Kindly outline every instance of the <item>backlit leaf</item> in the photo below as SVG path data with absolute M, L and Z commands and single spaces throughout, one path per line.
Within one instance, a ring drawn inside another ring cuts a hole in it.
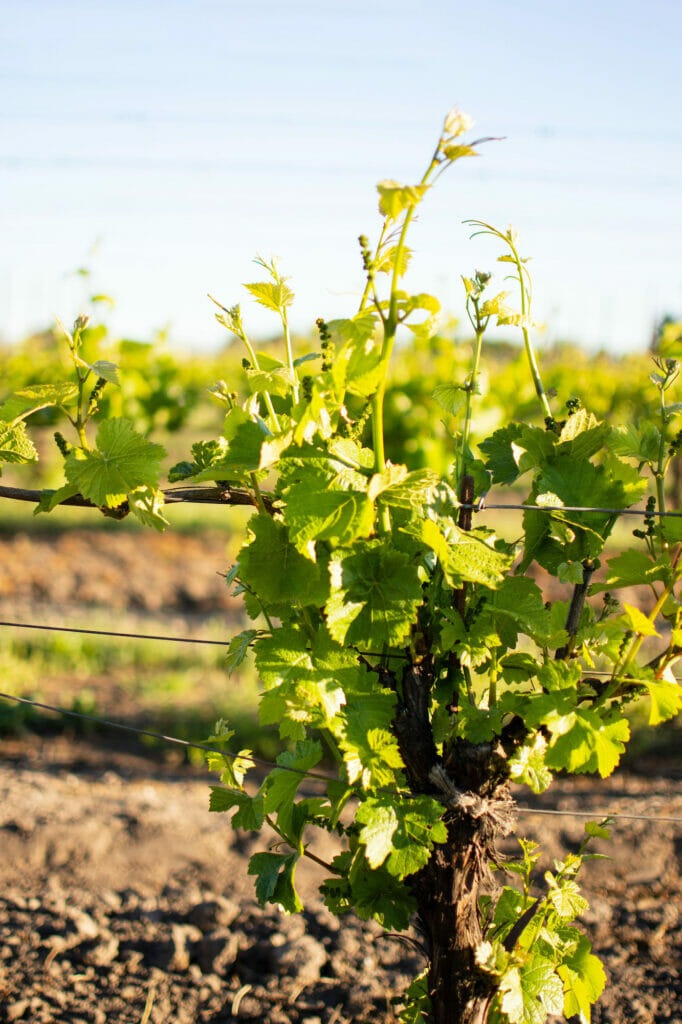
M 103 421 L 99 428 L 96 439 L 97 450 L 86 452 L 76 448 L 65 459 L 65 472 L 68 482 L 79 489 L 81 494 L 99 506 L 114 508 L 126 500 L 128 494 L 145 485 L 153 489 L 157 486 L 161 461 L 166 451 L 159 445 L 152 443 L 135 431 L 131 421 L 120 418 Z

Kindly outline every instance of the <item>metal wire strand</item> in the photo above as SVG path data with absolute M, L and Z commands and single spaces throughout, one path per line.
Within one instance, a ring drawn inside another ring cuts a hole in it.
M 225 641 L 186 637 L 130 633 L 72 627 L 67 627 L 8 621 L 0 621 L 0 626 L 29 629 L 33 629 L 91 635 L 131 639 L 141 639 L 225 646 L 229 646 L 230 641 Z
M 101 725 L 145 736 L 234 759 L 243 758 L 261 766 L 288 771 L 297 775 L 326 782 L 334 781 L 332 777 L 313 772 L 278 764 L 258 757 L 225 750 L 140 728 L 28 699 L 0 692 L 0 698 L 88 721 Z M 557 809 L 533 808 L 523 805 L 515 805 L 514 810 L 527 814 L 545 814 L 592 818 L 604 818 L 638 820 L 665 823 L 682 823 L 682 817 L 637 815 L 615 811 L 597 811 L 591 812 Z M 408 794 L 381 788 L 380 792 L 402 798 Z

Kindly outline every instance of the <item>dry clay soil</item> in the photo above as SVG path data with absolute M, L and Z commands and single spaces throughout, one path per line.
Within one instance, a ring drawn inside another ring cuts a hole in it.
M 421 966 L 420 953 L 373 924 L 330 916 L 315 894 L 322 870 L 308 861 L 299 869 L 298 882 L 307 910 L 291 918 L 258 906 L 246 868 L 261 839 L 232 832 L 225 816 L 208 814 L 208 778 L 198 767 L 170 765 L 119 734 L 86 738 L 63 734 L 0 739 L 0 1021 L 193 1024 L 234 1020 L 310 1024 L 397 1020 L 392 1000 Z M 682 941 L 680 932 L 682 823 L 621 818 L 600 850 L 611 858 L 587 863 L 581 883 L 591 906 L 581 919 L 608 973 L 608 988 L 592 1015 L 597 1024 L 682 1022 Z M 2 582 L 0 614 L 4 620 L 31 612 L 42 621 L 56 621 L 55 601 L 71 607 L 101 605 L 181 614 L 221 606 L 231 613 L 216 572 L 214 539 L 182 538 L 182 556 L 194 558 L 190 593 L 185 563 L 163 538 L 105 534 L 83 533 L 54 537 L 9 537 L 0 542 L 11 571 Z M 682 819 L 682 756 L 662 759 L 651 758 L 604 781 L 588 778 L 562 779 L 532 806 L 601 815 L 603 811 Z M 546 864 L 578 846 L 584 818 L 520 812 L 516 831 L 543 843 Z M 145 609 L 145 594 L 155 573 L 155 609 Z M 321 857 L 333 855 L 330 838 L 314 845 Z M 504 849 L 514 853 L 513 838 Z

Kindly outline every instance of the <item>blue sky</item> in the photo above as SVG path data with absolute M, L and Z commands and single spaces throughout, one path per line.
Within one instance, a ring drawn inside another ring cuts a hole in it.
M 682 140 L 679 54 L 682 37 L 682 4 L 675 0 L 583 2 L 403 2 L 232 2 L 0 0 L 0 232 L 0 337 L 13 339 L 57 316 L 68 321 L 84 306 L 83 281 L 69 272 L 88 262 L 93 269 L 92 288 L 115 296 L 114 329 L 145 338 L 168 323 L 178 345 L 212 348 L 223 339 L 205 294 L 209 291 L 227 305 L 240 301 L 255 336 L 275 328 L 267 313 L 247 301 L 239 283 L 256 279 L 252 256 L 277 254 L 296 294 L 293 326 L 307 331 L 316 318 L 352 314 L 362 282 L 356 235 L 378 231 L 375 182 L 388 177 L 413 183 L 427 163 L 446 111 L 456 102 L 476 119 L 475 134 L 506 137 L 485 147 L 477 160 L 460 161 L 428 197 L 411 239 L 416 253 L 407 286 L 437 293 L 446 312 L 462 315 L 461 273 L 494 268 L 495 248 L 480 240 L 470 242 L 462 220 L 470 216 L 519 229 L 522 250 L 533 257 L 537 317 L 547 323 L 546 341 L 567 336 L 616 351 L 646 346 L 654 319 L 667 311 L 682 318 Z

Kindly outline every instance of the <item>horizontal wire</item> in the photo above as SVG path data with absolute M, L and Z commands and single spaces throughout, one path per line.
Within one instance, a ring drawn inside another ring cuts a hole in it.
M 72 627 L 68 627 L 8 621 L 0 621 L 0 626 L 72 633 L 132 639 L 141 639 L 212 645 L 229 646 L 230 641 L 225 641 L 186 637 L 119 632 Z
M 90 635 L 132 639 L 143 639 L 211 645 L 229 646 L 232 641 L 222 641 L 199 638 L 144 634 L 98 630 L 76 627 L 69 627 L 9 621 L 0 621 L 0 627 L 22 628 Z M 382 657 L 406 659 L 407 655 L 402 653 L 357 651 L 356 654 L 368 657 Z
M 489 503 L 484 495 L 477 503 L 457 503 L 457 508 L 469 509 L 478 513 L 489 510 L 506 511 L 524 511 L 531 510 L 549 513 L 574 512 L 666 518 L 682 518 L 682 511 L 666 511 L 568 505 L 555 506 L 551 505 L 525 504 Z M 180 503 L 184 502 L 225 505 L 243 505 L 254 506 L 254 497 L 246 490 L 227 486 L 213 488 L 209 487 L 189 486 L 184 488 L 167 488 L 163 492 L 167 502 Z M 29 490 L 0 486 L 0 496 L 11 500 L 38 501 L 45 492 L 38 490 Z M 81 507 L 98 507 L 81 495 L 75 495 L 59 503 L 61 505 L 75 505 Z M 272 500 L 270 495 L 264 494 L 262 496 L 267 506 Z
M 471 510 L 478 513 L 489 510 L 541 511 L 549 513 L 574 512 L 609 514 L 666 518 L 682 518 L 682 511 L 662 511 L 642 509 L 621 509 L 605 507 L 562 505 L 556 506 L 552 505 L 489 503 L 484 499 L 476 503 L 458 503 L 457 507 Z
M 35 707 L 117 729 L 157 739 L 187 747 L 235 759 L 243 758 L 265 767 L 278 768 L 292 773 L 326 782 L 332 781 L 332 777 L 288 766 L 279 765 L 275 762 L 268 761 L 251 754 L 237 753 L 167 735 L 118 722 L 89 715 L 71 710 L 0 692 L 0 698 Z
M 302 777 L 316 779 L 327 783 L 335 780 L 331 777 L 266 760 L 251 754 L 247 755 L 224 750 L 152 731 L 66 709 L 25 698 L 0 692 L 0 698 L 103 725 L 113 728 L 145 736 L 234 759 L 243 758 L 261 766 L 288 771 Z M 682 817 L 636 815 L 617 811 L 595 811 L 591 812 L 538 808 L 532 808 L 522 805 L 514 805 L 514 809 L 521 813 L 534 814 L 548 814 L 591 818 L 595 816 L 647 821 L 673 823 L 682 823 Z M 409 795 L 383 788 L 379 791 L 386 795 L 401 797 Z
M 620 818 L 634 820 L 674 823 L 682 823 L 682 817 L 638 815 L 624 812 L 596 810 L 590 811 L 579 811 L 568 809 L 548 809 L 534 808 L 522 805 L 515 805 L 514 810 L 520 813 L 567 816 L 593 818 L 597 817 L 604 818 L 608 817 L 615 819 Z

